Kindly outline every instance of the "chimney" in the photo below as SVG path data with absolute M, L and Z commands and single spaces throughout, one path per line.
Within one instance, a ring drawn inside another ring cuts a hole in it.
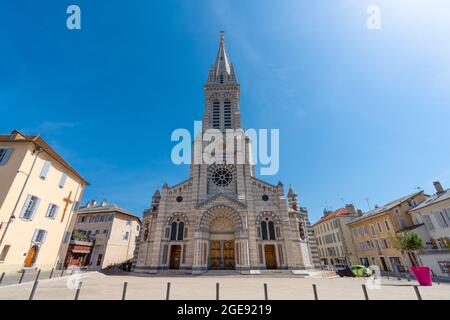
M 355 213 L 355 209 L 353 204 L 347 204 L 346 207 L 350 213 Z
M 362 216 L 363 214 L 362 210 L 360 209 L 358 209 L 357 212 L 358 216 Z
M 438 181 L 437 181 L 433 182 L 433 183 L 436 190 L 436 193 L 439 195 L 445 192 L 440 182 Z

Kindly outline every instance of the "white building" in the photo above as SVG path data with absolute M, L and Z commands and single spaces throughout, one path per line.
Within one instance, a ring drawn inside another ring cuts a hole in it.
M 105 200 L 98 204 L 94 200 L 81 207 L 77 212 L 78 216 L 74 228 L 74 232 L 66 259 L 66 267 L 73 265 L 82 267 L 87 266 L 91 269 L 101 269 L 127 262 L 131 262 L 135 248 L 136 242 L 136 238 L 139 233 L 141 220 L 131 213 L 113 204 L 108 204 Z
M 434 273 L 438 275 L 446 276 L 450 275 L 450 189 L 444 190 L 442 186 L 439 182 L 434 182 L 436 193 L 425 201 L 409 211 L 409 213 L 417 227 L 410 230 L 420 235 L 426 245 L 426 249 L 419 256 L 423 264 L 432 268 Z

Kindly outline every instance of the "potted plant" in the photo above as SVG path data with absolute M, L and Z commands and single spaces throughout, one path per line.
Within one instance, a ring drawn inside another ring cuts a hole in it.
M 432 285 L 432 281 L 431 277 L 430 268 L 425 266 L 422 266 L 419 259 L 417 259 L 416 252 L 422 251 L 424 247 L 422 239 L 415 233 L 406 231 L 408 232 L 401 232 L 392 238 L 392 243 L 394 248 L 398 250 L 403 254 L 407 254 L 411 261 L 412 265 L 410 268 L 420 285 L 427 286 Z

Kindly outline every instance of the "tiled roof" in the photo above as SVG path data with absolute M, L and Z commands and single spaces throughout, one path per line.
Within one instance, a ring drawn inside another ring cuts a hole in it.
M 414 193 L 413 193 L 387 203 L 384 205 L 374 209 L 365 213 L 360 217 L 356 219 L 349 223 L 350 224 L 354 223 L 361 220 L 377 215 L 385 212 L 408 200 L 413 197 L 419 194 L 423 193 L 423 191 L 419 191 Z
M 349 208 L 341 208 L 333 212 L 329 213 L 321 218 L 320 220 L 315 223 L 314 224 L 313 226 L 336 217 L 340 217 L 352 215 L 357 215 L 357 213 L 352 211 L 351 212 Z
M 17 133 L 18 137 L 14 140 L 10 140 L 10 135 L 0 135 L 0 142 L 18 143 L 21 142 L 29 142 L 33 143 L 42 149 L 48 154 L 62 165 L 69 171 L 79 178 L 86 184 L 88 183 L 70 164 L 66 161 L 48 144 L 38 135 L 24 135 L 17 131 L 13 131 L 13 133 Z
M 79 208 L 77 212 L 79 214 L 96 214 L 108 212 L 118 212 L 126 215 L 141 221 L 139 217 L 136 216 L 130 212 L 114 204 L 107 204 L 105 205 L 98 205 L 86 207 L 87 206 L 81 207 Z
M 435 194 L 417 206 L 409 210 L 409 212 L 410 212 L 427 207 L 428 206 L 435 204 L 442 201 L 450 199 L 450 189 L 447 189 L 446 191 L 440 194 Z

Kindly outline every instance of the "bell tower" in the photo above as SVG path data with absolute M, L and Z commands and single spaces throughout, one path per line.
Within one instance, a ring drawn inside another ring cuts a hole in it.
M 225 44 L 224 32 L 221 31 L 220 36 L 219 47 L 215 62 L 210 68 L 207 81 L 204 86 L 205 104 L 205 109 L 203 119 L 203 131 L 211 128 L 223 131 L 227 129 L 236 129 L 241 127 L 241 121 L 239 105 L 240 97 L 240 87 L 237 81 L 233 65 L 228 56 Z

